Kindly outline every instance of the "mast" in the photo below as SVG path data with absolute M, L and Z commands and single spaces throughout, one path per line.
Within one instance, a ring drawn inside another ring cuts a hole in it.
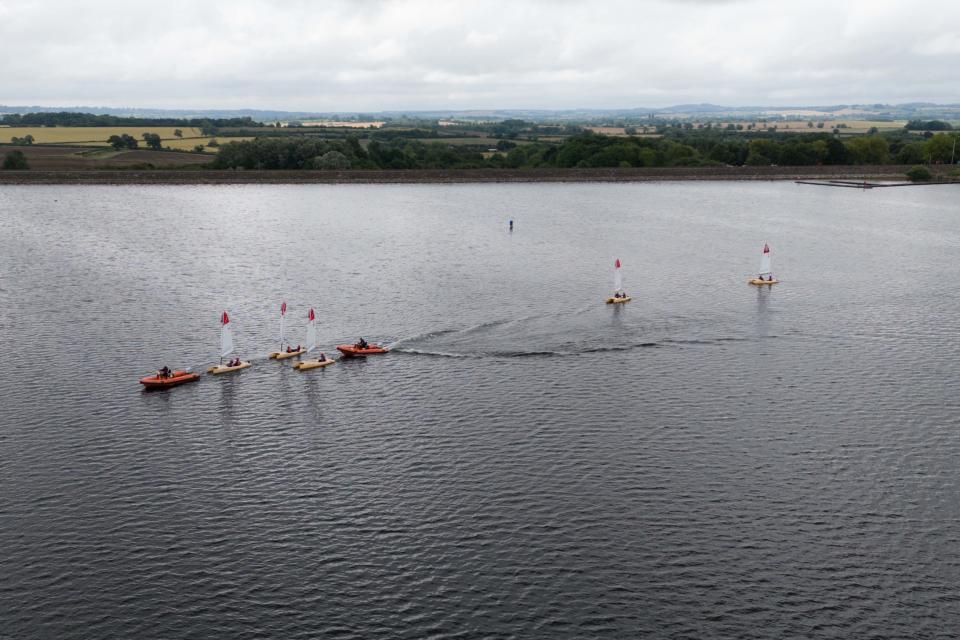
M 285 300 L 281 306 L 280 336 L 280 346 L 279 350 L 282 352 L 283 351 L 284 337 L 284 323 L 287 307 Z
M 620 260 L 616 259 L 615 263 L 614 282 L 614 293 L 622 293 L 623 291 L 622 281 L 621 264 Z

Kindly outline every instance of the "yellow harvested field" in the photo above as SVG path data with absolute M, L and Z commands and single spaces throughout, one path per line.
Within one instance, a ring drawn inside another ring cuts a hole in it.
M 587 126 L 583 129 L 599 134 L 613 136 L 621 136 L 625 135 L 625 127 L 601 126 Z
M 23 137 L 29 134 L 34 137 L 34 142 L 38 144 L 65 143 L 85 143 L 93 145 L 107 145 L 107 139 L 113 135 L 129 134 L 142 142 L 142 133 L 155 133 L 160 135 L 163 140 L 176 139 L 173 132 L 179 127 L 154 127 L 134 126 L 122 127 L 0 127 L 0 141 L 9 142 L 11 137 Z M 200 129 L 188 127 L 180 127 L 184 137 L 201 137 Z
M 602 126 L 585 126 L 584 129 L 595 133 L 610 136 L 627 136 L 626 127 Z M 637 125 L 633 127 L 636 130 L 635 137 L 660 137 L 656 132 L 656 126 L 649 126 Z M 644 131 L 646 128 L 646 134 Z
M 382 121 L 363 122 L 347 121 L 317 120 L 305 120 L 301 122 L 303 127 L 319 127 L 342 128 L 355 128 L 359 129 L 376 128 L 381 128 L 386 123 Z M 289 123 L 281 123 L 282 126 L 286 126 Z
M 765 123 L 761 120 L 753 120 L 754 130 L 764 131 L 770 127 L 776 126 L 778 132 L 807 133 L 829 132 L 841 125 L 846 125 L 840 128 L 840 133 L 855 134 L 862 134 L 867 132 L 870 128 L 875 127 L 880 131 L 902 129 L 907 121 L 844 120 L 811 118 L 807 121 L 792 121 L 786 122 L 769 120 Z M 745 132 L 747 126 L 751 121 L 735 121 L 733 125 L 742 125 Z M 714 123 L 714 128 L 724 129 L 728 123 Z M 825 123 L 821 129 L 816 126 L 819 122 Z M 807 126 L 809 121 L 813 121 L 814 127 Z
M 208 136 L 196 138 L 186 138 L 186 132 L 184 132 L 185 137 L 182 139 L 172 138 L 174 139 L 163 139 L 163 146 L 173 149 L 184 150 L 193 150 L 195 146 L 199 144 L 204 145 L 206 152 L 216 152 L 218 147 L 205 147 L 211 139 L 216 139 L 220 146 L 229 142 L 253 140 L 255 137 L 236 137 Z
M 203 136 L 199 128 L 185 127 L 139 127 L 0 127 L 0 142 L 9 143 L 13 137 L 21 138 L 32 134 L 35 144 L 53 144 L 76 145 L 88 147 L 95 146 L 109 146 L 108 138 L 113 135 L 127 134 L 137 138 L 141 149 L 146 147 L 142 138 L 142 133 L 155 133 L 161 136 L 164 147 L 180 150 L 193 150 L 196 145 L 203 145 L 206 152 L 216 152 L 216 148 L 205 147 L 211 139 L 216 139 L 221 144 L 232 141 L 252 140 L 252 137 L 239 137 Z M 174 137 L 174 131 L 179 128 L 182 132 L 183 138 Z

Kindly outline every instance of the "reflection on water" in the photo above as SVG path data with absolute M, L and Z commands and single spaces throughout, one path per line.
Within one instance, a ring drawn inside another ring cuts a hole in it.
M 488 635 L 492 637 L 948 637 L 958 627 L 956 539 L 960 534 L 957 362 L 960 295 L 947 285 L 959 276 L 960 225 L 951 188 L 815 191 L 788 184 L 709 184 L 120 187 L 0 187 L 0 334 L 6 355 L 0 374 L 2 463 L 0 467 L 0 634 L 17 638 L 408 637 Z M 304 372 L 265 357 L 276 345 L 279 303 L 289 303 L 287 334 L 302 340 L 306 310 L 315 307 L 322 350 L 363 337 L 391 344 L 392 353 Z M 253 360 L 251 369 L 148 395 L 136 379 L 164 364 L 201 370 L 217 360 L 219 313 L 227 309 L 234 324 L 237 355 Z M 781 283 L 772 288 L 747 286 L 763 241 L 775 246 Z M 633 302 L 606 306 L 614 257 L 622 258 Z M 521 220 L 510 234 L 501 201 Z

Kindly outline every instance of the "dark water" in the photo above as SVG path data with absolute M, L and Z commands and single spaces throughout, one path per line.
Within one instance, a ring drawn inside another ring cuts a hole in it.
M 602 185 L 115 187 L 0 187 L 0 615 L 1 638 L 299 638 L 954 637 L 960 627 L 960 398 L 956 364 L 960 351 L 960 222 L 954 186 L 858 191 L 775 183 Z M 394 354 L 303 373 L 264 357 L 275 345 L 280 300 L 289 304 L 293 338 L 301 340 L 307 307 L 316 306 L 323 349 L 361 336 L 395 345 Z M 136 379 L 164 364 L 200 368 L 215 361 L 220 310 L 230 310 L 240 354 L 254 358 L 251 370 L 164 392 L 142 393 Z M 769 291 L 747 286 L 766 240 L 782 283 Z M 605 307 L 614 257 L 622 258 L 632 304 Z

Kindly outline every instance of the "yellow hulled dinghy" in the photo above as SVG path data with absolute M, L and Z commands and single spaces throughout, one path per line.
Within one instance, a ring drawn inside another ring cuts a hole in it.
M 220 365 L 212 367 L 207 370 L 207 373 L 216 375 L 238 371 L 248 368 L 253 364 L 247 361 L 248 362 L 242 362 L 238 365 L 233 366 L 225 365 Z
M 615 259 L 614 282 L 614 294 L 605 300 L 606 304 L 620 304 L 628 302 L 633 299 L 625 293 L 622 285 L 621 262 L 619 259 Z
M 309 360 L 304 360 L 293 365 L 293 368 L 303 371 L 319 368 L 323 368 L 332 365 L 336 362 L 335 360 L 328 358 L 324 360 L 317 359 Z
M 307 350 L 303 348 L 298 346 L 296 350 L 286 351 L 273 352 L 269 354 L 269 358 L 273 359 L 282 360 L 300 356 L 306 354 Z
M 765 242 L 763 249 L 759 274 L 758 277 L 748 280 L 748 284 L 760 286 L 777 284 L 779 281 L 772 276 L 771 265 L 771 252 L 769 246 Z
M 280 312 L 280 349 L 269 354 L 269 359 L 283 360 L 303 355 L 307 350 L 298 345 L 296 349 L 293 349 L 288 346 L 284 349 L 285 338 L 284 334 L 285 324 L 285 317 L 287 310 L 287 305 L 285 301 L 281 303 Z
M 306 348 L 302 351 L 303 355 L 316 349 L 317 343 L 316 317 L 314 309 L 310 307 L 308 315 L 308 321 L 306 327 Z M 326 358 L 325 354 L 321 353 L 319 358 L 304 360 L 293 365 L 293 368 L 303 371 L 318 368 L 322 368 L 331 365 L 335 361 Z
M 216 375 L 223 374 L 241 370 L 250 367 L 252 363 L 240 361 L 240 358 L 233 359 L 226 365 L 223 364 L 223 359 L 232 353 L 234 348 L 233 342 L 231 322 L 227 312 L 223 311 L 221 318 L 221 337 L 220 364 L 210 368 L 206 372 Z

